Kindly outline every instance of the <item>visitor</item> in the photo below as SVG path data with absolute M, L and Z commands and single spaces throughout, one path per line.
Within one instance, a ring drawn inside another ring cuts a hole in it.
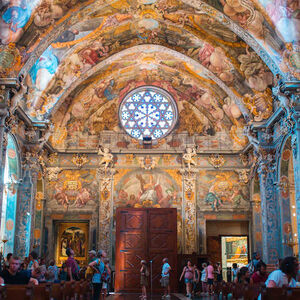
M 274 271 L 269 275 L 267 280 L 265 284 L 267 288 L 280 288 L 284 286 L 294 288 L 296 287 L 296 281 L 295 279 L 297 275 L 299 267 L 299 265 L 296 257 L 290 256 L 292 257 L 287 257 L 282 260 L 280 267 L 280 269 Z M 261 300 L 261 295 L 259 295 L 258 300 Z
M 208 264 L 204 263 L 202 265 L 201 277 L 202 293 L 202 295 L 206 295 L 208 294 L 207 283 L 207 265 Z
M 99 250 L 97 259 L 96 259 L 89 263 L 89 266 L 94 269 L 94 273 L 92 278 L 93 292 L 93 300 L 99 300 L 102 288 L 103 281 L 102 283 L 101 278 L 103 271 L 104 273 L 105 266 L 103 260 L 105 257 L 106 259 L 106 252 L 102 250 Z
M 254 252 L 252 256 L 252 260 L 250 262 L 247 266 L 247 267 L 249 271 L 250 275 L 252 275 L 257 269 L 256 270 L 258 262 L 261 260 L 260 254 L 258 252 Z
M 57 266 L 56 267 L 55 262 L 53 259 L 51 260 L 50 261 L 48 269 L 48 272 L 52 272 L 54 275 L 54 280 L 52 281 L 57 281 L 58 279 L 59 270 Z
M 141 294 L 140 298 L 145 299 L 147 299 L 147 289 L 146 291 L 148 284 L 148 280 L 149 272 L 147 266 L 147 262 L 145 260 L 141 260 L 141 267 L 140 271 L 141 279 L 140 281 L 142 289 L 142 296 Z
M 38 256 L 38 254 L 34 251 L 32 251 L 29 255 L 29 263 L 27 267 L 28 270 L 33 270 L 31 269 L 35 268 L 39 267 Z
M 232 282 L 234 282 L 237 277 L 237 275 L 239 271 L 239 269 L 237 263 L 233 263 L 232 266 Z
M 9 268 L 9 264 L 10 260 L 13 255 L 12 253 L 8 253 L 6 257 L 6 259 L 3 266 L 3 270 L 8 269 Z
M 20 265 L 21 263 L 19 257 L 13 255 L 10 259 L 9 268 L 5 270 L 3 270 L 0 274 L 0 284 L 28 284 L 29 282 L 35 284 L 33 285 L 38 285 L 38 281 L 36 279 L 29 276 L 28 272 L 24 271 L 19 271 Z
M 217 282 L 221 283 L 223 280 L 222 272 L 222 268 L 220 263 L 216 263 L 216 270 L 217 278 Z
M 280 269 L 278 270 L 273 271 L 269 276 L 266 282 L 266 287 L 281 287 L 283 286 L 296 287 L 296 279 L 295 281 L 298 271 L 299 267 L 298 262 L 296 257 L 287 257 L 282 260 L 280 267 Z
M 198 288 L 200 279 L 200 271 L 197 265 L 195 263 L 194 265 L 194 271 L 193 286 L 192 294 L 194 294 L 194 295 L 198 292 Z
M 214 268 L 211 262 L 208 262 L 207 271 L 207 277 L 208 291 L 210 295 L 212 295 L 214 291 L 213 290 L 214 274 Z
M 164 295 L 163 293 L 162 299 L 170 299 L 170 274 L 171 268 L 168 262 L 168 258 L 164 258 L 162 262 L 163 262 L 161 278 L 161 286 L 162 286 L 164 290 Z
M 95 260 L 96 258 L 97 260 L 97 254 L 95 250 L 91 250 L 88 252 L 89 258 L 89 263 Z
M 67 268 L 67 271 L 68 275 L 67 280 L 71 281 L 80 279 L 79 278 L 78 271 L 78 265 L 75 259 L 74 258 L 74 252 L 72 249 L 68 248 L 66 249 L 66 253 L 68 257 L 68 258 L 65 263 Z
M 103 257 L 103 261 L 105 268 L 104 266 L 104 271 L 101 276 L 102 285 L 102 289 L 101 292 L 103 296 L 103 300 L 104 299 L 106 298 L 109 287 L 111 271 L 109 264 L 109 259 L 105 257 L 104 259 Z
M 266 268 L 267 267 L 265 263 L 261 261 L 257 264 L 256 269 L 258 270 L 251 276 L 250 283 L 252 284 L 256 284 L 265 283 L 268 277 L 267 275 Z
M 188 259 L 187 264 L 183 269 L 182 273 L 180 277 L 180 282 L 184 276 L 184 281 L 186 285 L 186 297 L 192 298 L 191 297 L 192 287 L 194 276 L 194 269 L 190 260 L 189 261 Z
M 242 267 L 239 271 L 236 278 L 235 279 L 234 283 L 245 284 L 249 284 L 250 282 L 250 273 L 247 267 Z
M 67 277 L 68 275 L 67 271 L 67 267 L 65 263 L 63 263 L 61 269 L 59 273 L 59 280 L 62 281 L 67 281 Z

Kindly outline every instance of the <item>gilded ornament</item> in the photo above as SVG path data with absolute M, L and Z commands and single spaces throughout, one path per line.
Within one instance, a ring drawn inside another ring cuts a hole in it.
M 246 94 L 244 98 L 243 97 L 243 101 L 245 105 L 254 116 L 254 120 L 257 121 L 261 121 L 269 118 L 272 114 L 272 103 L 273 103 L 271 90 L 268 88 L 263 92 L 258 92 L 253 96 Z
M 226 162 L 223 155 L 217 154 L 211 154 L 208 159 L 209 163 L 215 168 L 219 168 L 223 166 L 225 163 Z
M 0 48 L 0 76 L 2 77 L 6 77 L 14 70 L 18 69 L 21 63 L 21 57 L 20 53 L 18 49 L 14 43 L 11 43 L 7 45 L 1 45 Z
M 49 164 L 53 165 L 54 164 L 58 163 L 58 153 L 56 152 L 51 154 L 50 153 L 48 160 Z
M 160 159 L 160 157 L 155 157 L 148 155 L 144 157 L 139 157 L 139 159 L 138 159 L 140 167 L 146 170 L 150 170 L 154 169 L 157 165 Z
M 84 165 L 89 162 L 89 160 L 87 156 L 88 155 L 82 154 L 73 154 L 72 160 L 71 160 L 73 164 L 74 164 L 79 168 L 80 168 Z
M 48 167 L 47 169 L 47 173 L 49 181 L 57 181 L 58 177 L 58 175 L 61 171 L 62 169 L 58 167 Z

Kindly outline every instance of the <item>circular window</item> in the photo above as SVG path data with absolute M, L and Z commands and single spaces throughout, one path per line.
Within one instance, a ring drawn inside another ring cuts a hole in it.
M 151 137 L 154 140 L 162 138 L 171 132 L 177 120 L 177 110 L 175 102 L 171 96 L 164 90 L 156 87 L 145 86 L 135 89 L 125 96 L 125 97 L 121 104 L 119 114 L 122 125 L 127 133 L 134 138 L 140 140 Z

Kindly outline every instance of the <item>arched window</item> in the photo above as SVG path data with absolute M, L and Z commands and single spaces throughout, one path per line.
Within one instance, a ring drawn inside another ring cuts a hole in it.
M 14 140 L 12 136 L 8 133 L 8 142 L 5 159 L 4 180 L 3 199 L 2 203 L 1 224 L 1 230 L 0 235 L 2 243 L 1 245 L 1 249 L 5 256 L 9 252 L 13 253 L 14 249 L 15 225 L 17 202 L 17 193 L 18 171 L 18 155 L 16 145 Z
M 165 90 L 152 86 L 144 86 L 135 89 L 126 95 L 121 104 L 120 107 L 119 115 L 122 126 L 129 135 L 138 140 L 142 140 L 146 137 L 155 140 L 163 138 L 171 132 L 175 125 L 178 117 L 177 109 L 174 99 Z

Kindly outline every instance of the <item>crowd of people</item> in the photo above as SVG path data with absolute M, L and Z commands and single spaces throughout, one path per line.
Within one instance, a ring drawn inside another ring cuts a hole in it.
M 68 257 L 59 269 L 54 260 L 50 260 L 47 265 L 44 258 L 38 259 L 38 256 L 36 252 L 32 251 L 29 256 L 22 261 L 19 257 L 15 256 L 11 253 L 8 254 L 0 272 L 0 284 L 26 284 L 31 283 L 35 285 L 42 283 L 49 282 L 58 283 L 62 281 L 68 281 L 84 279 L 90 280 L 93 287 L 93 300 L 105 299 L 108 294 L 111 275 L 111 270 L 106 252 L 100 249 L 98 253 L 94 250 L 89 251 L 89 262 L 87 266 L 81 267 L 78 261 L 74 257 L 74 251 L 69 248 L 65 251 Z
M 0 284 L 26 284 L 31 283 L 35 285 L 44 282 L 50 282 L 57 283 L 62 281 L 86 279 L 90 280 L 93 287 L 93 300 L 105 299 L 109 291 L 109 285 L 111 278 L 111 270 L 106 252 L 102 250 L 97 251 L 93 250 L 89 251 L 89 262 L 87 266 L 80 268 L 78 261 L 75 260 L 73 250 L 69 248 L 66 252 L 68 258 L 60 268 L 55 265 L 55 261 L 51 259 L 47 265 L 44 258 L 38 259 L 37 253 L 32 251 L 28 257 L 22 261 L 16 256 L 12 254 L 8 254 L 0 272 Z M 268 287 L 297 287 L 297 283 L 300 279 L 298 262 L 296 257 L 287 257 L 279 261 L 277 270 L 267 274 L 267 266 L 261 259 L 259 253 L 254 253 L 253 258 L 247 266 L 242 266 L 240 269 L 237 264 L 233 264 L 231 270 L 231 277 L 226 279 L 237 284 L 264 284 Z M 213 264 L 209 261 L 202 264 L 201 269 L 195 264 L 188 260 L 182 271 L 179 280 L 184 280 L 186 287 L 186 297 L 191 299 L 193 295 L 205 296 L 214 294 L 214 281 L 223 282 L 222 268 L 220 263 Z M 163 290 L 163 299 L 170 299 L 170 276 L 172 276 L 172 269 L 167 258 L 162 259 L 162 267 L 160 283 Z M 140 298 L 143 300 L 147 300 L 147 288 L 150 281 L 150 275 L 147 262 L 141 259 L 140 276 L 140 283 L 142 291 Z
M 253 258 L 247 266 L 238 267 L 236 263 L 232 265 L 230 278 L 226 279 L 237 284 L 264 284 L 268 287 L 284 287 L 282 286 L 294 287 L 298 286 L 296 281 L 300 281 L 299 265 L 296 257 L 288 257 L 278 262 L 278 269 L 268 274 L 267 271 L 267 266 L 261 259 L 259 253 L 254 253 Z M 180 282 L 183 278 L 186 285 L 186 297 L 191 298 L 193 294 L 198 294 L 203 296 L 212 295 L 214 294 L 214 281 L 219 282 L 223 282 L 222 269 L 219 262 L 214 265 L 210 262 L 201 264 L 203 265 L 199 269 L 197 265 L 193 265 L 189 259 L 185 267 L 184 267 L 180 277 Z

